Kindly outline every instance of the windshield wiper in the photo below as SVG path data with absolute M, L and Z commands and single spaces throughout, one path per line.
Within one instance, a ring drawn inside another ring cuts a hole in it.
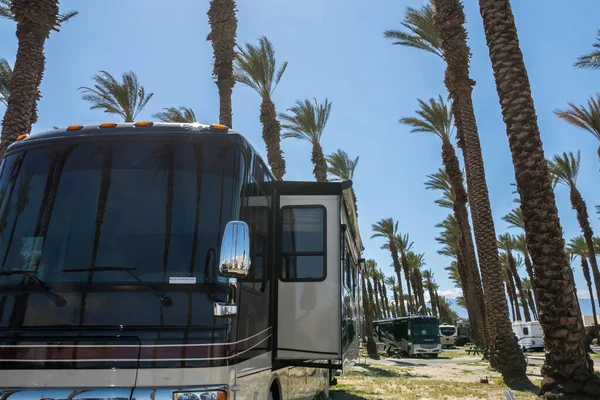
M 136 268 L 131 268 L 116 266 L 98 266 L 93 268 L 66 269 L 61 270 L 64 272 L 96 272 L 117 271 L 121 271 L 125 272 L 150 291 L 155 294 L 157 298 L 161 301 L 162 305 L 166 307 L 169 307 L 173 305 L 171 298 L 160 293 L 157 289 L 140 279 L 135 273 L 131 272 L 138 269 Z
M 56 293 L 52 292 L 50 288 L 40 279 L 37 276 L 35 271 L 19 270 L 8 270 L 4 271 L 0 271 L 0 276 L 20 275 L 26 278 L 30 282 L 39 288 L 43 289 L 48 297 L 51 299 L 56 306 L 61 307 L 65 306 L 67 303 L 66 299 Z

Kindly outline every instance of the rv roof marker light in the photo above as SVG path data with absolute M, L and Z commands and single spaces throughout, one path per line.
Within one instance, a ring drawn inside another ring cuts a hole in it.
M 69 125 L 66 130 L 69 131 L 74 131 L 81 130 L 83 127 L 83 125 Z
M 153 126 L 154 123 L 151 121 L 139 121 L 134 124 L 135 127 L 149 127 Z
M 223 131 L 227 131 L 228 129 L 228 127 L 224 125 L 220 124 L 211 124 L 210 127 L 211 130 Z
M 28 134 L 21 134 L 23 135 L 19 135 L 16 140 L 19 141 L 23 140 L 29 136 Z
M 105 122 L 101 124 L 100 123 L 99 128 L 115 128 L 117 125 L 117 123 L 113 122 Z

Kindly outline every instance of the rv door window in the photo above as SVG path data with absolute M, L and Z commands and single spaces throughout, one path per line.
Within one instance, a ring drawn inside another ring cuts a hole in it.
M 523 334 L 525 335 L 529 335 L 529 332 L 528 327 L 523 327 Z
M 289 281 L 323 281 L 326 276 L 326 268 L 325 257 L 326 209 L 321 206 L 290 206 L 281 208 L 282 226 L 281 234 L 282 240 L 282 280 Z

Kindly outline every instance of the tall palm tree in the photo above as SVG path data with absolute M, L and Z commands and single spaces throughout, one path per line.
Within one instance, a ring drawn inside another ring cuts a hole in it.
M 534 276 L 533 265 L 528 251 L 526 238 L 525 233 L 517 235 L 514 239 L 515 249 L 519 251 L 523 254 L 524 260 L 529 278 L 533 283 Z M 525 231 L 524 219 L 523 218 L 523 213 L 520 207 L 517 207 L 511 211 L 511 212 L 501 218 L 508 223 L 509 223 L 509 227 L 514 227 L 519 228 Z
M 587 131 L 600 141 L 600 94 L 597 94 L 595 98 L 591 97 L 588 101 L 587 106 L 583 105 L 578 106 L 572 103 L 568 103 L 570 108 L 566 110 L 556 110 L 555 114 L 560 118 L 572 125 Z M 599 143 L 598 152 L 598 156 L 600 159 L 600 145 Z
M 507 383 L 526 380 L 526 363 L 511 328 L 508 316 L 508 307 L 501 282 L 496 278 L 501 270 L 494 225 L 486 180 L 484 165 L 472 99 L 472 92 L 475 82 L 470 78 L 469 71 L 470 50 L 466 42 L 467 34 L 464 27 L 465 17 L 462 3 L 458 0 L 433 0 L 435 11 L 433 15 L 434 23 L 440 34 L 442 51 L 447 65 L 445 83 L 453 103 L 453 112 L 457 128 L 458 135 L 465 160 L 467 187 L 484 290 L 488 306 L 486 312 L 491 318 L 488 322 L 495 334 L 489 346 L 490 364 L 500 372 Z
M 385 280 L 386 278 L 382 271 L 380 270 L 378 274 L 380 290 L 381 290 L 381 296 L 383 300 L 384 308 L 384 315 L 387 317 L 391 317 L 392 312 L 391 311 L 389 304 L 389 300 L 387 294 L 387 288 L 385 284 Z
M 275 57 L 275 50 L 271 42 L 264 36 L 259 39 L 259 45 L 246 44 L 245 48 L 239 48 L 234 68 L 236 81 L 246 85 L 253 89 L 261 96 L 260 119 L 263 127 L 262 135 L 267 151 L 267 159 L 273 173 L 277 180 L 281 180 L 285 174 L 285 162 L 281 148 L 281 130 L 272 96 L 287 66 L 287 62 L 283 62 L 278 69 Z
M 373 234 L 370 238 L 383 238 L 387 240 L 387 245 L 392 258 L 397 279 L 398 279 L 400 312 L 403 317 L 407 315 L 404 299 L 401 276 L 401 266 L 399 258 L 399 253 L 395 238 L 398 230 L 398 221 L 394 222 L 393 218 L 386 218 L 388 219 L 383 219 L 372 225 Z M 410 289 L 409 291 L 409 297 L 410 295 Z
M 0 103 L 4 104 L 4 106 L 8 106 L 8 99 L 10 95 L 10 87 L 12 76 L 12 70 L 9 64 L 6 59 L 0 57 Z
M 589 254 L 589 249 L 583 236 L 580 235 L 570 240 L 566 246 L 567 250 L 571 255 L 573 257 L 579 257 L 581 262 L 582 271 L 588 288 L 592 309 L 595 326 L 597 333 L 599 329 L 593 292 L 592 287 L 592 280 L 590 274 L 588 262 Z M 600 290 L 598 290 L 598 285 L 596 285 L 596 293 L 597 299 L 600 299 Z
M 367 285 L 368 280 L 366 268 L 363 268 L 360 274 L 361 278 L 362 295 L 364 315 L 365 327 L 367 342 L 366 346 L 367 354 L 371 357 L 377 356 L 377 347 L 373 337 L 373 327 L 372 323 L 373 319 L 373 307 L 372 296 L 368 294 L 368 290 Z
M 211 0 L 208 13 L 209 23 L 212 29 L 206 39 L 212 42 L 214 60 L 213 75 L 216 79 L 216 84 L 218 88 L 220 104 L 219 123 L 231 128 L 232 126 L 232 109 L 231 100 L 233 88 L 235 84 L 234 70 L 233 66 L 235 57 L 236 37 L 237 30 L 236 5 L 235 0 Z
M 323 133 L 330 115 L 332 102 L 331 104 L 326 98 L 324 104 L 319 104 L 315 98 L 312 104 L 309 99 L 302 101 L 296 101 L 295 105 L 288 109 L 289 114 L 281 113 L 278 117 L 285 122 L 282 126 L 286 131 L 282 136 L 284 139 L 291 138 L 308 141 L 312 146 L 312 153 L 311 160 L 314 166 L 313 173 L 317 181 L 324 182 L 327 180 L 327 163 L 320 142 Z
M 373 307 L 371 310 L 371 315 L 373 319 L 378 319 L 378 308 L 379 308 L 377 295 L 373 288 L 371 281 L 372 275 L 375 268 L 375 260 L 366 260 L 365 270 L 366 274 L 365 277 L 367 284 L 368 295 L 370 300 Z M 377 300 L 377 305 L 376 303 Z
M 164 108 L 161 112 L 155 113 L 152 117 L 162 122 L 187 123 L 193 123 L 197 121 L 194 111 L 190 108 L 184 107 L 167 107 L 169 108 Z
M 593 230 L 589 222 L 589 217 L 586 204 L 581 195 L 577 187 L 577 181 L 580 165 L 580 152 L 578 151 L 576 156 L 571 152 L 560 155 L 555 155 L 552 160 L 547 161 L 551 173 L 554 178 L 554 183 L 559 183 L 569 188 L 571 205 L 576 212 L 578 222 L 583 233 L 583 237 L 587 245 L 591 268 L 596 285 L 600 285 L 600 270 L 597 262 L 593 239 L 594 235 Z
M 534 268 L 535 279 L 534 283 L 539 308 L 540 320 L 545 336 L 546 357 L 542 372 L 543 377 L 540 394 L 542 398 L 570 397 L 593 398 L 600 392 L 600 378 L 593 374 L 593 365 L 586 350 L 582 319 L 564 317 L 578 315 L 577 302 L 570 288 L 574 287 L 574 280 L 565 251 L 565 247 L 550 175 L 546 163 L 528 76 L 520 47 L 514 16 L 508 0 L 479 0 L 484 29 L 504 121 L 506 125 L 513 162 L 517 186 L 520 195 L 528 245 Z M 568 336 L 568 345 L 564 338 Z
M 442 142 L 442 160 L 446 175 L 438 176 L 438 181 L 433 183 L 429 188 L 441 189 L 447 193 L 448 185 L 441 185 L 440 179 L 447 177 L 451 193 L 445 196 L 445 200 L 451 200 L 451 202 L 437 203 L 443 206 L 451 205 L 461 234 L 460 243 L 463 255 L 463 259 L 468 271 L 468 277 L 470 284 L 465 285 L 465 289 L 474 291 L 474 295 L 477 299 L 478 305 L 474 310 L 477 314 L 477 318 L 482 321 L 482 329 L 487 326 L 484 294 L 471 231 L 471 226 L 467 209 L 467 192 L 464 186 L 464 181 L 458 158 L 452 142 L 453 138 L 453 119 L 451 110 L 440 95 L 437 100 L 431 98 L 428 103 L 418 99 L 421 107 L 416 112 L 419 117 L 402 118 L 400 122 L 412 127 L 412 132 L 430 133 L 440 138 Z M 487 334 L 478 340 L 480 345 L 485 345 L 485 338 Z
M 0 16 L 15 21 L 17 25 L 16 34 L 18 41 L 18 49 L 10 83 L 10 96 L 2 124 L 2 130 L 0 148 L 0 158 L 9 146 L 24 132 L 30 132 L 32 126 L 37 120 L 37 104 L 41 96 L 39 89 L 45 69 L 45 57 L 44 50 L 45 42 L 53 30 L 58 31 L 60 24 L 77 15 L 76 11 L 60 13 L 58 4 L 59 0 L 3 0 L 0 4 Z
M 424 280 L 424 282 L 429 294 L 432 314 L 434 317 L 438 317 L 438 313 L 434 298 L 433 278 L 434 274 L 431 269 L 428 269 L 423 271 L 422 275 Z
M 593 49 L 591 53 L 578 58 L 574 66 L 577 68 L 592 69 L 600 69 L 600 30 L 598 30 L 596 41 L 593 45 Z
M 152 97 L 153 93 L 146 93 L 145 89 L 140 83 L 136 74 L 132 71 L 123 73 L 122 78 L 122 83 L 120 83 L 109 73 L 105 71 L 100 71 L 100 73 L 94 76 L 95 85 L 92 87 L 79 87 L 83 94 L 82 98 L 92 104 L 91 109 L 101 109 L 106 113 L 118 115 L 124 119 L 124 122 L 133 122 L 138 115 L 144 108 Z
M 414 285 L 411 285 L 411 271 L 412 269 L 408 260 L 407 255 L 412 248 L 413 242 L 410 242 L 408 234 L 404 235 L 400 233 L 395 235 L 394 240 L 397 248 L 400 254 L 400 258 L 402 267 L 405 277 L 407 284 L 407 288 L 409 303 L 412 312 L 417 312 L 415 305 L 417 301 L 416 295 L 413 302 L 413 297 L 411 294 L 411 286 L 415 291 Z
M 506 233 L 504 234 L 500 234 L 498 238 L 498 246 L 506 253 L 508 265 L 513 278 L 514 283 L 522 303 L 523 313 L 526 322 L 531 321 L 531 316 L 529 310 L 527 296 L 522 286 L 520 277 L 517 268 L 517 262 L 512 252 L 515 248 L 514 238 L 510 234 Z
M 391 289 L 394 299 L 395 308 L 395 312 L 396 314 L 400 314 L 399 307 L 399 300 L 395 276 L 391 275 L 387 277 L 386 278 L 384 283 Z
M 523 288 L 527 294 L 528 302 L 530 303 L 528 303 L 532 312 L 532 317 L 536 320 L 538 319 L 537 308 L 536 304 L 535 303 L 533 292 L 533 283 L 527 278 L 523 278 L 522 280 L 522 284 Z
M 339 149 L 335 152 L 325 157 L 328 164 L 327 172 L 335 177 L 335 180 L 347 181 L 353 179 L 355 170 L 359 160 L 359 156 L 352 160 L 345 151 Z M 351 191 L 353 197 L 354 205 L 357 216 L 358 216 L 357 207 L 357 198 L 353 187 L 352 186 Z
M 424 254 L 417 254 L 411 251 L 406 254 L 407 256 L 408 262 L 411 269 L 411 275 L 413 279 L 414 284 L 412 285 L 416 288 L 415 292 L 415 303 L 417 304 L 416 311 L 420 314 L 427 315 L 427 309 L 425 301 L 423 282 L 423 277 L 421 273 L 421 269 L 425 264 L 424 258 Z M 419 312 L 419 307 L 422 309 Z

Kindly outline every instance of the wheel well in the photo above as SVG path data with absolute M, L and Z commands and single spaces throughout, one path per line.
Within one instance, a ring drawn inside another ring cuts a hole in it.
M 281 387 L 278 379 L 276 377 L 271 384 L 270 391 L 272 394 L 273 392 L 273 399 L 276 400 L 281 400 Z

